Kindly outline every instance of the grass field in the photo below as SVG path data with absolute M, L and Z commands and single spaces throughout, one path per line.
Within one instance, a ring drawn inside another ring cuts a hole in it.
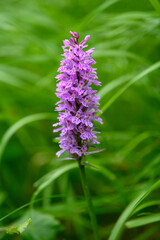
M 159 0 L 93 0 L 58 0 L 5 0 L 0 3 L 0 239 L 11 240 L 90 240 L 94 239 L 87 208 L 81 184 L 77 162 L 70 161 L 58 161 L 56 154 L 59 148 L 56 138 L 59 134 L 53 133 L 52 124 L 57 121 L 58 113 L 53 110 L 58 99 L 55 94 L 57 70 L 60 64 L 63 40 L 69 38 L 69 31 L 78 31 L 81 39 L 90 34 L 89 48 L 96 48 L 93 56 L 95 60 L 99 79 L 102 83 L 102 87 L 95 87 L 100 97 L 100 108 L 103 112 L 101 116 L 105 124 L 97 126 L 101 132 L 100 139 L 100 148 L 105 151 L 87 157 L 87 161 L 98 168 L 86 167 L 87 178 L 98 223 L 99 240 L 160 240 L 160 234 L 160 4 Z M 32 217 L 32 221 L 22 234 L 7 234 L 4 228 L 16 224 L 23 223 Z

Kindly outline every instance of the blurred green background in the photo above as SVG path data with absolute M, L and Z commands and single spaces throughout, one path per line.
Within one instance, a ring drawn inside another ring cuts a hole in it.
M 76 163 L 58 161 L 55 154 L 59 149 L 52 126 L 58 115 L 54 110 L 57 99 L 55 95 L 56 85 L 55 77 L 60 63 L 62 51 L 62 40 L 69 38 L 69 31 L 78 31 L 81 39 L 90 33 L 89 47 L 96 48 L 93 56 L 97 63 L 96 65 L 99 78 L 103 86 L 96 89 L 101 97 L 100 104 L 102 110 L 103 126 L 97 125 L 102 133 L 100 140 L 100 148 L 106 148 L 103 152 L 88 157 L 89 163 L 98 167 L 98 169 L 87 168 L 87 175 L 99 226 L 100 235 L 101 239 L 108 239 L 111 232 L 119 216 L 133 199 L 151 184 L 155 183 L 159 179 L 160 165 L 160 53 L 160 4 L 158 0 L 120 0 L 91 0 L 27 0 L 0 0 L 0 7 L 0 142 L 0 218 L 8 214 L 27 203 L 32 199 L 37 199 L 31 211 L 29 205 L 0 221 L 0 227 L 11 226 L 14 222 L 24 222 L 28 217 L 32 217 L 32 224 L 22 235 L 22 239 L 28 240 L 69 240 L 93 239 L 78 170 Z M 156 189 L 145 201 L 148 205 L 143 207 L 131 218 L 159 216 L 158 220 L 148 225 L 143 224 L 140 219 L 140 226 L 131 228 L 124 224 L 121 239 L 126 240 L 160 239 L 160 229 L 158 221 L 160 220 L 160 192 Z M 6 235 L 3 231 L 0 235 L 0 239 L 21 239 L 19 235 Z

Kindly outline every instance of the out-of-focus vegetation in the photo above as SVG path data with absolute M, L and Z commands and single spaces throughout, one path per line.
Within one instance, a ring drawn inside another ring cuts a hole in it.
M 99 80 L 102 81 L 102 87 L 97 89 L 101 98 L 100 102 L 103 112 L 102 117 L 104 121 L 103 126 L 99 126 L 101 131 L 101 147 L 106 149 L 102 152 L 88 157 L 89 163 L 98 167 L 99 169 L 87 168 L 87 175 L 97 217 L 101 239 L 115 240 L 119 238 L 133 240 L 160 240 L 160 199 L 159 181 L 160 173 L 160 2 L 156 0 L 120 0 L 93 0 L 58 0 L 4 0 L 0 0 L 0 152 L 0 226 L 2 227 L 24 222 L 31 217 L 33 221 L 21 237 L 25 240 L 59 240 L 63 239 L 76 240 L 93 239 L 85 201 L 83 196 L 77 164 L 69 161 L 58 162 L 55 154 L 59 148 L 55 139 L 57 135 L 52 133 L 52 124 L 56 122 L 57 114 L 53 109 L 57 99 L 55 95 L 56 83 L 55 77 L 62 52 L 62 40 L 69 37 L 69 30 L 78 31 L 81 39 L 88 34 L 92 35 L 88 46 L 96 48 L 93 56 L 97 63 Z M 0 239 L 21 239 L 16 235 L 5 235 L 2 231 Z M 29 204 L 32 198 L 32 206 Z

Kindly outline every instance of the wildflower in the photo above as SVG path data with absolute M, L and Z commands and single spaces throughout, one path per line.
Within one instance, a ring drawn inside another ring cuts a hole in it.
M 100 82 L 95 79 L 98 79 L 96 71 L 96 68 L 92 68 L 91 65 L 96 63 L 91 55 L 94 51 L 93 47 L 87 51 L 83 51 L 84 48 L 87 47 L 86 43 L 90 37 L 88 34 L 84 39 L 84 40 L 78 43 L 79 35 L 75 32 L 70 32 L 72 38 L 63 41 L 64 45 L 62 47 L 65 53 L 61 55 L 65 58 L 61 61 L 61 65 L 58 70 L 59 73 L 56 77 L 57 81 L 59 81 L 57 84 L 57 89 L 56 96 L 61 99 L 57 103 L 56 111 L 59 111 L 58 123 L 52 125 L 55 127 L 60 126 L 59 128 L 54 130 L 54 132 L 61 132 L 58 138 L 60 141 L 59 143 L 61 150 L 57 152 L 58 158 L 65 150 L 69 153 L 71 157 L 78 159 L 83 155 L 88 155 L 87 151 L 89 147 L 94 146 L 91 144 L 100 144 L 97 140 L 96 131 L 94 131 L 94 127 L 93 122 L 96 121 L 102 123 L 102 119 L 96 115 L 97 111 L 102 112 L 98 109 L 99 101 L 98 103 L 99 96 L 97 95 L 97 91 L 92 89 L 91 84 L 100 85 Z

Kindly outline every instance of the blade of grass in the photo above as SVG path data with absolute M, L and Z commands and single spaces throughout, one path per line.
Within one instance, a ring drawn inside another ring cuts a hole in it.
M 154 201 L 150 201 L 140 205 L 140 206 L 136 208 L 132 215 L 133 215 L 138 212 L 144 209 L 145 208 L 157 205 L 160 205 L 160 200 L 152 200 Z
M 137 146 L 138 145 L 143 141 L 153 135 L 152 133 L 148 132 L 144 132 L 138 135 L 134 138 L 126 145 L 125 144 L 124 148 L 119 151 L 118 154 L 123 155 L 121 156 L 126 157 L 130 152 L 134 150 Z
M 139 234 L 138 233 L 138 237 L 137 235 L 133 240 L 149 240 L 153 238 L 151 237 L 155 236 L 153 235 L 159 232 L 159 230 L 158 226 L 154 225 L 156 226 L 154 226 L 151 228 L 147 228 Z
M 142 171 L 138 174 L 137 175 L 135 181 L 135 182 L 139 182 L 140 180 L 141 179 L 151 171 L 152 169 L 157 167 L 160 163 L 160 155 L 157 155 L 156 157 L 151 160 L 148 164 L 146 164 Z
M 12 215 L 16 213 L 29 206 L 34 203 L 32 202 L 29 202 L 25 204 L 18 208 L 14 210 L 8 214 L 0 218 L 0 222 L 6 219 Z M 51 199 L 56 198 L 62 198 L 65 197 L 61 194 L 58 194 L 58 195 L 49 196 L 48 198 L 53 198 Z M 45 199 L 43 198 L 38 198 L 40 199 L 36 199 L 34 202 L 35 203 L 39 202 Z
M 112 81 L 103 87 L 101 89 L 98 93 L 98 94 L 101 98 L 102 99 L 106 94 L 114 89 L 120 85 L 124 83 L 130 79 L 131 78 L 131 74 L 127 74 L 129 75 L 122 76 Z
M 127 228 L 134 228 L 146 225 L 147 224 L 149 224 L 160 221 L 160 214 L 152 214 L 151 216 L 147 216 L 134 219 L 127 222 L 125 223 L 127 224 L 125 224 Z
M 4 73 L 9 74 L 12 76 L 14 76 L 15 79 L 20 79 L 22 82 L 22 78 L 24 81 L 24 79 L 28 82 L 33 84 L 34 82 L 38 82 L 41 77 L 41 76 L 31 71 L 14 66 L 10 66 L 6 64 L 7 65 L 3 64 L 0 64 L 0 71 L 4 71 Z
M 153 191 L 159 187 L 160 187 L 160 180 L 159 180 L 148 189 L 142 193 L 135 199 L 130 203 L 120 216 L 113 229 L 109 237 L 109 240 L 117 240 L 119 239 L 124 228 L 124 226 L 126 222 L 132 214 L 133 212 L 146 197 Z
M 77 167 L 77 163 L 72 163 L 74 164 L 68 164 L 52 171 L 47 174 L 37 181 L 34 185 L 39 187 L 37 189 L 34 193 L 32 197 L 31 203 L 32 202 L 34 202 L 37 195 L 42 191 L 50 184 L 59 177 L 66 172 Z
M 28 86 L 27 84 L 17 79 L 17 78 L 10 74 L 1 70 L 0 71 L 0 82 L 11 85 L 12 86 L 24 89 Z
M 98 15 L 107 8 L 119 1 L 120 0 L 108 0 L 106 1 L 105 1 L 90 13 L 83 19 L 80 25 L 79 24 L 77 28 L 79 32 L 80 31 L 81 31 L 83 27 L 87 25 L 89 23 Z
M 1 161 L 3 153 L 10 139 L 16 132 L 17 131 L 22 127 L 28 124 L 29 123 L 36 121 L 47 119 L 55 119 L 55 118 L 54 114 L 48 113 L 38 113 L 36 114 L 30 115 L 25 117 L 21 119 L 13 125 L 6 131 L 1 140 L 0 145 L 0 161 Z
M 131 52 L 124 50 L 116 50 L 108 49 L 98 50 L 98 48 L 94 54 L 95 58 L 108 57 L 122 58 L 126 57 L 124 58 L 129 58 L 139 62 L 144 62 L 144 60 L 139 56 Z
M 133 84 L 137 81 L 139 80 L 150 73 L 158 69 L 159 67 L 160 69 L 160 61 L 158 62 L 157 62 L 148 68 L 146 69 L 135 77 L 119 90 L 113 95 L 107 103 L 103 106 L 101 110 L 102 110 L 103 113 L 107 110 L 116 99 L 121 95 Z
M 150 0 L 150 1 L 152 5 L 155 9 L 160 16 L 160 4 L 158 0 Z
M 105 177 L 111 181 L 114 181 L 116 179 L 116 175 L 109 170 L 105 167 L 96 165 L 98 169 L 99 173 L 103 174 Z M 94 171 L 97 171 L 97 169 L 93 168 Z

